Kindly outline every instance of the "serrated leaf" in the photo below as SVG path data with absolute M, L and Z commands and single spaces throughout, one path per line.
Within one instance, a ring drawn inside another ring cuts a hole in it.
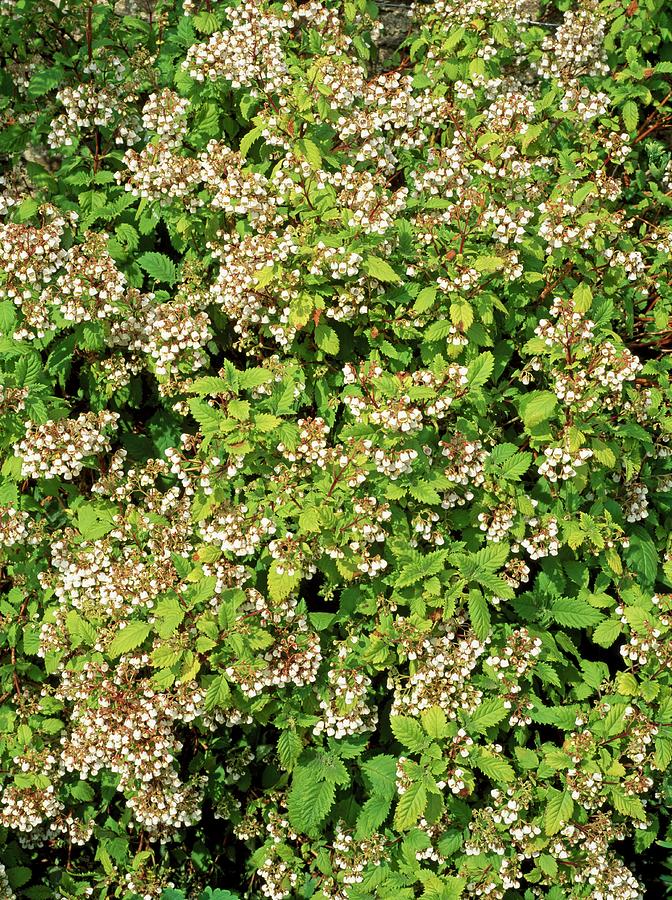
M 362 840 L 371 836 L 384 822 L 388 816 L 392 805 L 392 794 L 385 796 L 379 794 L 371 797 L 365 802 L 360 811 L 357 820 L 355 834 L 355 840 Z
M 258 139 L 262 137 L 264 130 L 263 126 L 256 126 L 256 127 L 247 132 L 240 140 L 239 151 L 242 157 L 246 158 L 252 146 Z
M 104 507 L 90 503 L 86 503 L 77 508 L 77 528 L 84 539 L 93 541 L 98 539 L 109 533 L 114 527 L 114 513 L 110 510 Z
M 459 326 L 465 331 L 469 329 L 473 323 L 474 319 L 473 307 L 465 300 L 452 302 L 450 309 L 450 313 L 451 319 L 454 325 Z
M 424 338 L 428 341 L 436 341 L 444 339 L 452 333 L 454 327 L 451 322 L 443 319 L 430 324 L 424 331 Z
M 615 787 L 611 789 L 611 798 L 616 810 L 622 814 L 639 821 L 646 821 L 646 812 L 641 800 L 637 797 L 628 795 L 620 789 Z
M 557 399 L 556 395 L 548 391 L 536 391 L 525 395 L 521 398 L 520 405 L 521 416 L 526 427 L 533 427 L 548 419 L 554 414 L 557 404 Z
M 416 783 L 411 784 L 401 796 L 398 801 L 394 819 L 395 828 L 400 831 L 405 831 L 415 826 L 425 810 L 427 802 L 427 795 L 425 787 L 420 783 Z
M 469 386 L 473 388 L 484 386 L 492 374 L 494 367 L 494 357 L 488 350 L 480 355 L 469 364 L 467 376 Z
M 137 262 L 144 271 L 151 277 L 157 281 L 166 283 L 170 285 L 174 284 L 177 280 L 177 270 L 175 264 L 167 257 L 163 254 L 156 252 L 147 252 L 138 257 Z
M 228 404 L 227 409 L 228 414 L 238 421 L 246 421 L 249 419 L 251 407 L 248 401 L 236 399 L 231 399 Z
M 493 698 L 482 702 L 476 709 L 467 716 L 467 728 L 470 733 L 484 733 L 489 728 L 498 724 L 506 717 L 507 713 L 502 700 L 498 698 Z
M 363 267 L 365 272 L 372 277 L 380 281 L 393 283 L 401 281 L 401 278 L 395 270 L 384 260 L 375 256 L 369 256 L 365 259 Z
M 219 29 L 219 23 L 216 15 L 208 10 L 203 10 L 192 18 L 193 26 L 201 33 L 208 35 L 214 34 Z
M 331 781 L 317 780 L 309 770 L 301 769 L 295 771 L 293 782 L 288 795 L 287 806 L 290 823 L 296 830 L 310 835 L 315 833 L 316 828 L 328 814 L 334 803 L 335 797 L 335 783 Z
M 601 646 L 607 648 L 611 646 L 617 639 L 620 635 L 622 630 L 622 625 L 620 621 L 608 619 L 599 623 L 592 633 L 592 641 Z
M 628 565 L 637 575 L 639 581 L 644 585 L 653 588 L 657 575 L 659 560 L 655 544 L 643 528 L 639 527 L 633 530 L 629 537 L 629 546 L 625 552 Z
M 237 377 L 238 385 L 241 390 L 250 390 L 273 381 L 273 374 L 268 370 L 261 367 L 254 367 L 243 370 L 237 373 Z
M 509 480 L 519 480 L 527 472 L 532 461 L 532 454 L 528 452 L 521 452 L 504 461 L 499 472 L 500 477 Z
M 515 776 L 514 770 L 508 762 L 503 758 L 485 748 L 480 748 L 477 754 L 472 756 L 473 763 L 477 768 L 492 780 L 501 783 L 509 783 L 514 780 Z
M 133 226 L 128 223 L 120 223 L 115 229 L 115 233 L 118 238 L 126 247 L 131 252 L 137 249 L 139 242 L 139 236 L 137 231 Z
M 549 854 L 545 853 L 540 855 L 537 862 L 538 866 L 545 874 L 554 878 L 558 875 L 558 864 L 555 858 Z
M 107 649 L 107 653 L 111 658 L 115 658 L 139 647 L 146 639 L 151 631 L 151 626 L 147 622 L 132 621 L 118 631 Z
M 427 311 L 432 308 L 435 302 L 437 291 L 436 287 L 428 287 L 422 289 L 418 294 L 413 305 L 413 312 L 420 314 Z
M 157 625 L 157 632 L 161 638 L 167 638 L 175 632 L 185 617 L 185 612 L 176 597 L 166 597 L 158 601 L 155 608 L 155 613 L 159 621 Z
M 396 582 L 396 588 L 402 588 L 410 586 L 421 580 L 425 579 L 442 571 L 445 566 L 446 551 L 435 551 L 403 566 Z
M 550 614 L 554 621 L 563 626 L 575 628 L 584 628 L 594 626 L 600 623 L 604 618 L 603 614 L 580 598 L 561 598 L 554 599 L 551 605 Z
M 505 260 L 496 256 L 482 256 L 475 259 L 473 265 L 476 271 L 484 273 L 491 273 L 503 268 L 505 264 Z
M 302 531 L 307 532 L 319 532 L 321 527 L 320 510 L 315 507 L 306 507 L 301 512 L 299 518 L 299 525 Z
M 193 393 L 202 396 L 210 396 L 228 393 L 232 388 L 226 379 L 214 376 L 202 376 L 191 383 L 186 389 L 189 393 Z
M 551 787 L 547 796 L 545 815 L 544 813 L 544 826 L 546 834 L 551 836 L 559 832 L 566 823 L 570 821 L 574 808 L 574 802 L 568 790 L 561 792 Z
M 315 329 L 315 340 L 318 348 L 331 355 L 338 354 L 340 347 L 339 339 L 334 329 L 320 322 Z
M 403 716 L 391 716 L 390 721 L 390 725 L 393 733 L 397 740 L 406 748 L 412 752 L 416 753 L 420 753 L 428 746 L 429 740 L 419 723 L 414 718 Z
M 278 572 L 278 564 L 274 563 L 271 567 L 268 574 L 268 588 L 271 599 L 279 601 L 284 600 L 297 587 L 301 580 L 302 576 L 301 571 L 294 571 L 291 575 L 286 572 Z
M 262 413 L 255 416 L 254 420 L 254 424 L 257 431 L 262 434 L 266 434 L 274 430 L 282 424 L 282 419 L 272 414 L 266 413 Z
M 422 725 L 428 736 L 435 739 L 439 739 L 445 736 L 447 725 L 447 721 L 445 713 L 439 706 L 434 706 L 421 712 L 421 717 Z
M 426 481 L 420 480 L 409 486 L 408 491 L 415 500 L 431 505 L 437 505 L 441 503 L 441 498 L 437 491 Z
M 370 787 L 373 793 L 382 795 L 392 797 L 396 789 L 396 769 L 397 761 L 394 756 L 380 754 L 362 763 L 361 768 L 365 780 Z
M 639 118 L 639 112 L 637 104 L 631 100 L 627 100 L 622 107 L 622 114 L 625 127 L 628 132 L 633 133 L 637 131 L 637 129 Z
M 220 411 L 215 409 L 207 403 L 192 397 L 188 402 L 189 408 L 194 418 L 198 423 L 203 435 L 212 435 L 218 433 L 224 420 L 224 416 Z
M 93 646 L 97 640 L 97 633 L 95 628 L 88 622 L 75 610 L 70 610 L 66 616 L 66 627 L 70 636 L 73 649 L 79 646 L 83 643 Z
M 303 155 L 310 165 L 312 169 L 317 170 L 321 168 L 322 162 L 322 157 L 319 149 L 313 141 L 307 138 L 303 138 L 297 141 L 297 146 L 301 154 Z
M 293 730 L 284 730 L 279 736 L 277 745 L 278 757 L 283 768 L 287 771 L 291 771 L 294 767 L 301 753 L 303 747 L 301 739 L 297 733 Z
M 217 707 L 227 707 L 231 694 L 230 687 L 224 675 L 220 674 L 214 677 L 206 689 L 205 706 L 206 710 L 211 710 Z
M 34 98 L 39 97 L 58 87 L 63 80 L 64 76 L 64 71 L 60 66 L 48 69 L 44 69 L 35 73 L 31 78 L 28 87 L 28 95 Z
M 480 640 L 484 640 L 490 635 L 491 627 L 491 618 L 487 600 L 479 590 L 473 590 L 469 592 L 468 603 L 468 607 L 470 620 L 474 631 L 476 635 Z
M 661 738 L 655 738 L 655 767 L 662 771 L 666 770 L 672 760 L 672 740 Z

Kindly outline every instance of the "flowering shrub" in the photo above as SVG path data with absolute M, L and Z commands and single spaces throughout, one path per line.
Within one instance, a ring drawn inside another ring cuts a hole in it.
M 672 787 L 672 390 L 670 386 L 672 205 L 672 16 L 665 0 L 466 0 L 437 0 L 410 8 L 407 41 L 383 62 L 376 50 L 379 11 L 367 0 L 144 2 L 131 9 L 85 0 L 1 0 L 2 93 L 0 151 L 6 163 L 0 194 L 0 535 L 0 755 L 0 898 L 13 898 L 315 898 L 633 900 L 663 886 Z

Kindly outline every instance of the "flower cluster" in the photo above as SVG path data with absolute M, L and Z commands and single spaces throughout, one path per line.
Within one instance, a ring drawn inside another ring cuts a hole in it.
M 61 477 L 69 481 L 76 478 L 91 458 L 110 449 L 110 437 L 106 434 L 117 422 L 119 417 L 117 413 L 105 412 L 99 414 L 83 413 L 75 419 L 67 419 L 39 424 L 28 421 L 25 427 L 25 437 L 15 445 L 15 451 L 21 460 L 22 477 L 37 478 Z

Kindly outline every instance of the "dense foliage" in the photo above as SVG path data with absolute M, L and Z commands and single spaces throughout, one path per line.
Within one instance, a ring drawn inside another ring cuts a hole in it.
M 666 1 L 435 0 L 410 11 L 407 42 L 384 62 L 376 51 L 379 11 L 365 0 L 140 3 L 137 9 L 77 0 L 0 0 L 2 191 L 0 195 L 0 536 L 0 897 L 5 898 L 372 898 L 446 900 L 462 897 L 627 900 L 664 888 L 672 790 L 672 399 L 669 350 L 672 301 L 672 16 Z

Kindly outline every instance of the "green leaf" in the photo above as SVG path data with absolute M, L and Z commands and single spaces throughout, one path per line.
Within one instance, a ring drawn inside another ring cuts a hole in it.
M 301 753 L 303 746 L 301 739 L 297 733 L 293 730 L 284 730 L 279 736 L 277 745 L 278 757 L 283 768 L 287 771 L 291 771 L 294 767 Z
M 59 86 L 64 79 L 64 71 L 60 66 L 48 69 L 44 69 L 35 73 L 31 78 L 28 87 L 28 95 L 33 98 L 40 97 Z
M 554 414 L 557 404 L 557 399 L 555 395 L 547 391 L 536 391 L 523 395 L 520 402 L 520 412 L 525 426 L 529 428 L 549 419 Z
M 316 834 L 316 828 L 328 814 L 334 803 L 335 797 L 335 782 L 328 780 L 317 780 L 309 769 L 297 769 L 294 775 L 292 786 L 288 795 L 287 806 L 290 824 L 298 831 L 311 835 Z
M 78 507 L 77 512 L 77 528 L 84 539 L 93 541 L 98 539 L 111 531 L 114 527 L 113 512 L 107 508 L 96 504 L 88 503 Z
M 417 314 L 421 314 L 432 308 L 435 302 L 437 291 L 437 287 L 428 287 L 422 289 L 418 294 L 413 305 L 413 312 Z
M 445 713 L 439 706 L 434 706 L 421 712 L 421 717 L 422 725 L 428 736 L 435 739 L 440 739 L 445 736 L 447 727 L 447 721 Z
M 249 420 L 251 407 L 249 401 L 234 399 L 229 401 L 227 409 L 228 414 L 240 422 Z
M 70 610 L 66 616 L 66 627 L 71 639 L 71 645 L 74 649 L 82 644 L 93 646 L 97 640 L 97 634 L 96 629 L 75 610 Z
M 467 716 L 467 728 L 470 733 L 485 733 L 488 728 L 498 724 L 507 716 L 507 712 L 500 698 L 493 698 L 488 700 L 484 700 L 476 709 Z
M 319 532 L 321 528 L 320 510 L 315 507 L 306 507 L 301 512 L 299 518 L 299 526 L 303 532 Z
M 7 879 L 11 887 L 17 889 L 26 884 L 32 878 L 32 873 L 29 868 L 22 866 L 13 866 L 6 869 Z M 30 896 L 27 892 L 25 896 Z
M 421 816 L 424 812 L 427 804 L 427 795 L 425 787 L 421 783 L 413 782 L 400 797 L 398 801 L 394 819 L 395 828 L 400 831 L 405 831 L 415 826 Z
M 475 269 L 479 272 L 486 273 L 492 273 L 504 267 L 505 263 L 505 260 L 496 256 L 482 256 L 475 259 L 473 264 Z
M 266 434 L 278 428 L 282 423 L 282 419 L 270 413 L 262 413 L 255 416 L 254 421 L 255 429 L 262 434 Z
M 360 811 L 357 820 L 355 835 L 355 840 L 362 840 L 371 836 L 384 822 L 388 816 L 392 805 L 392 794 L 385 796 L 377 794 L 371 797 L 365 802 Z
M 546 808 L 544 816 L 544 826 L 546 834 L 550 836 L 559 832 L 566 823 L 570 821 L 574 808 L 574 802 L 568 790 L 561 792 L 553 788 L 549 788 L 546 801 Z
M 159 600 L 156 605 L 155 613 L 159 621 L 157 625 L 157 632 L 161 638 L 167 638 L 175 632 L 183 620 L 186 613 L 176 597 L 166 597 Z
M 267 384 L 273 380 L 273 373 L 267 369 L 260 367 L 252 367 L 239 372 L 237 374 L 238 385 L 241 390 L 252 390 L 262 385 Z
M 494 367 L 494 357 L 488 350 L 480 355 L 469 364 L 467 376 L 469 386 L 473 388 L 485 385 L 492 374 Z
M 538 866 L 545 874 L 555 878 L 558 873 L 558 864 L 555 858 L 549 854 L 545 853 L 540 855 L 537 862 Z
M 645 530 L 640 525 L 633 528 L 629 536 L 630 543 L 625 553 L 628 566 L 637 576 L 639 581 L 645 586 L 653 588 L 657 575 L 659 559 L 655 544 Z
M 620 621 L 616 620 L 606 619 L 598 624 L 592 634 L 592 641 L 601 646 L 607 648 L 611 646 L 617 639 L 620 635 L 622 630 L 622 625 Z
M 215 33 L 219 27 L 219 22 L 216 15 L 212 12 L 204 10 L 193 17 L 192 21 L 195 28 L 201 33 L 208 35 Z
M 224 675 L 220 674 L 214 677 L 208 686 L 205 699 L 205 706 L 206 710 L 211 710 L 217 707 L 226 707 L 230 699 L 231 693 L 229 685 Z
M 441 503 L 441 497 L 435 489 L 427 482 L 422 480 L 420 480 L 409 486 L 408 491 L 412 497 L 420 502 L 432 505 L 437 505 Z
M 390 721 L 390 725 L 393 733 L 397 740 L 405 747 L 412 752 L 416 753 L 420 753 L 427 748 L 429 741 L 427 736 L 420 725 L 415 719 L 404 716 L 391 716 Z
M 271 567 L 268 574 L 268 588 L 271 599 L 279 601 L 284 600 L 300 583 L 302 576 L 301 571 L 294 571 L 291 575 L 286 572 L 278 573 L 278 564 L 276 561 Z
M 164 282 L 170 285 L 174 284 L 177 280 L 177 270 L 175 265 L 169 258 L 162 254 L 157 252 L 147 252 L 138 257 L 137 262 L 146 273 L 155 280 L 160 282 Z
M 361 767 L 362 772 L 366 782 L 374 793 L 392 797 L 396 789 L 396 769 L 397 761 L 394 756 L 380 754 L 364 762 Z
M 312 169 L 319 170 L 322 165 L 322 157 L 319 149 L 315 143 L 311 140 L 306 138 L 302 138 L 297 141 L 297 147 L 302 155 L 303 155 L 310 165 Z
M 465 300 L 452 302 L 450 309 L 451 320 L 456 326 L 460 326 L 464 330 L 468 330 L 474 322 L 474 315 L 472 306 Z
M 442 319 L 429 325 L 424 332 L 424 338 L 428 341 L 436 341 L 444 339 L 450 335 L 453 330 L 453 326 L 451 322 Z
M 326 353 L 332 355 L 338 354 L 340 346 L 338 337 L 334 329 L 327 325 L 321 323 L 316 326 L 315 333 L 315 338 L 317 346 Z
M 402 279 L 389 264 L 384 260 L 375 256 L 369 256 L 365 259 L 363 268 L 366 273 L 377 280 L 384 282 L 398 282 Z
M 532 461 L 532 454 L 528 452 L 521 452 L 511 457 L 503 462 L 499 472 L 500 477 L 509 480 L 517 481 L 527 472 Z
M 479 748 L 478 753 L 472 756 L 473 764 L 488 777 L 492 780 L 501 783 L 509 783 L 514 780 L 515 776 L 514 770 L 508 762 L 503 758 L 485 748 Z
M 647 815 L 642 802 L 638 797 L 628 795 L 619 788 L 613 787 L 610 793 L 615 809 L 622 814 L 638 821 L 646 821 Z
M 603 614 L 580 598 L 566 598 L 562 597 L 553 600 L 550 610 L 551 617 L 560 625 L 575 628 L 583 628 L 598 625 L 604 618 Z
M 469 616 L 475 633 L 478 638 L 483 641 L 490 635 L 491 627 L 491 619 L 487 600 L 479 590 L 473 590 L 469 592 L 468 602 Z
M 622 113 L 625 129 L 630 133 L 636 133 L 639 119 L 639 112 L 637 104 L 631 100 L 627 100 L 622 107 Z
M 115 658 L 139 647 L 146 639 L 151 631 L 151 627 L 147 622 L 132 621 L 120 628 L 110 644 L 107 651 L 110 658 Z
M 187 392 L 203 396 L 209 396 L 229 393 L 231 389 L 229 382 L 224 378 L 212 376 L 204 376 L 196 379 L 186 387 Z
M 402 588 L 407 587 L 438 573 L 444 569 L 447 554 L 446 551 L 434 551 L 403 567 L 396 581 L 396 588 Z
M 264 130 L 264 126 L 257 126 L 245 134 L 240 141 L 239 147 L 239 151 L 242 157 L 246 158 L 251 148 L 258 139 L 262 137 Z
M 193 398 L 188 401 L 189 408 L 194 418 L 198 423 L 203 434 L 207 436 L 218 433 L 225 418 L 221 412 L 203 401 Z

